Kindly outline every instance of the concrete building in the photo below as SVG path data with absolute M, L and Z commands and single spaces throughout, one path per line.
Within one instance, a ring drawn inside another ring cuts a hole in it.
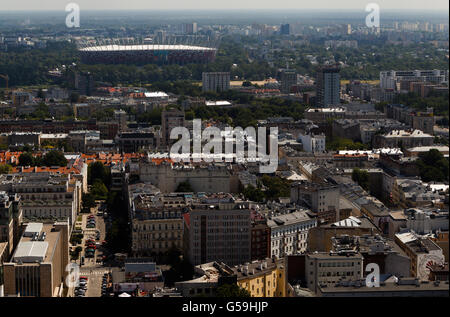
M 364 280 L 349 282 L 342 282 L 334 286 L 320 287 L 318 289 L 317 295 L 321 297 L 385 297 L 389 298 L 394 297 L 428 297 L 432 298 L 437 297 L 448 297 L 448 284 L 442 282 L 434 283 L 419 280 L 412 278 L 398 278 L 394 276 L 389 281 L 381 282 L 379 287 L 367 287 Z
M 329 185 L 305 182 L 298 182 L 291 185 L 291 203 L 294 203 L 308 206 L 319 218 L 324 217 L 327 212 L 331 212 L 335 216 L 334 221 L 336 221 L 337 214 L 339 211 L 339 200 L 340 194 L 338 186 Z
M 410 272 L 410 276 L 416 277 L 420 280 L 428 280 L 430 273 L 430 266 L 434 264 L 442 265 L 445 261 L 445 258 L 442 250 L 435 242 L 428 238 L 424 238 L 411 231 L 407 231 L 395 234 L 395 241 L 411 260 Z
M 317 95 L 316 96 L 316 102 L 318 107 L 327 107 L 340 104 L 340 74 L 339 76 L 340 69 L 338 65 L 327 65 L 319 68 L 317 73 L 316 86 Z
M 448 70 L 422 70 L 400 71 L 396 71 L 393 70 L 389 71 L 384 71 L 380 72 L 380 87 L 383 89 L 396 89 L 397 85 L 400 81 L 421 82 L 428 82 L 437 84 L 448 83 Z
M 179 282 L 175 284 L 178 291 L 185 297 L 194 297 L 198 296 L 209 297 L 215 297 L 217 287 L 227 284 L 235 284 L 249 292 L 252 297 L 286 297 L 287 284 L 286 281 L 286 269 L 284 264 L 284 260 L 276 260 L 268 258 L 263 260 L 242 263 L 234 266 L 229 266 L 223 263 L 217 262 L 211 262 L 198 265 L 194 268 L 196 277 L 192 280 Z
M 0 191 L 0 243 L 6 243 L 5 250 L 7 255 L 11 254 L 11 253 L 18 242 L 20 238 L 20 225 L 22 221 L 22 209 L 20 201 L 20 197 L 16 194 L 8 195 L 8 193 L 4 191 Z
M 325 152 L 326 148 L 326 136 L 323 134 L 315 134 L 311 132 L 306 132 L 305 134 L 301 133 L 299 134 L 299 138 L 301 141 L 303 146 L 303 150 L 307 152 L 320 153 L 321 153 Z
M 115 142 L 118 146 L 121 152 L 130 153 L 134 153 L 140 150 L 151 150 L 155 149 L 159 146 L 160 142 L 160 131 L 155 131 L 152 129 L 148 129 L 144 130 L 142 129 L 138 129 L 134 131 L 127 131 L 119 132 L 115 138 Z
M 297 73 L 293 70 L 286 69 L 281 72 L 281 92 L 287 94 L 291 93 L 291 87 L 297 84 Z
M 47 173 L 32 173 L 28 174 L 18 174 L 0 175 L 0 189 L 13 194 L 17 194 L 20 197 L 23 217 L 27 219 L 44 220 L 54 219 L 68 221 L 70 228 L 75 223 L 77 212 L 80 210 L 81 204 L 82 182 L 78 180 L 70 175 L 62 175 Z
M 131 295 L 138 296 L 143 292 L 147 293 L 152 293 L 164 286 L 164 282 L 161 268 L 157 266 L 155 262 L 148 258 L 130 258 L 125 261 L 123 269 L 119 270 L 113 270 L 112 274 L 113 292 L 118 295 L 125 292 Z
M 213 261 L 218 261 L 223 262 L 229 265 L 234 265 L 250 261 L 251 255 L 251 213 L 249 208 L 244 203 L 232 202 L 231 203 L 207 204 L 202 204 L 194 205 L 189 213 L 184 218 L 185 233 L 188 243 L 185 247 L 185 251 L 191 263 L 196 265 Z
M 327 287 L 335 285 L 342 280 L 352 281 L 359 280 L 363 277 L 363 257 L 360 253 L 350 252 L 341 252 L 319 253 L 306 254 L 305 262 L 305 279 L 306 277 L 307 288 L 317 293 L 320 287 Z
M 444 157 L 448 157 L 449 155 L 449 148 L 448 146 L 438 145 L 433 145 L 431 146 L 422 146 L 405 149 L 404 152 L 405 156 L 412 157 L 417 157 L 421 154 L 429 152 L 432 149 L 438 150 Z
M 69 224 L 65 222 L 51 224 L 35 223 L 28 223 L 10 261 L 3 263 L 4 277 L 4 289 L 5 295 L 18 295 L 22 297 L 62 297 L 67 274 L 66 267 L 69 262 Z
M 180 183 L 184 182 L 188 182 L 194 192 L 201 192 L 214 193 L 229 192 L 233 193 L 238 192 L 238 177 L 232 173 L 228 166 L 219 163 L 199 166 L 188 166 L 166 163 L 159 164 L 144 162 L 139 162 L 139 176 L 141 181 L 146 182 L 150 182 L 159 188 L 161 192 L 168 193 L 176 191 Z
M 346 235 L 336 236 L 332 238 L 332 251 L 337 252 L 345 250 L 352 250 L 361 253 L 364 259 L 363 264 L 363 272 L 367 272 L 366 267 L 369 264 L 374 263 L 378 265 L 380 270 L 380 274 L 385 274 L 394 275 L 398 277 L 410 277 L 410 259 L 400 247 L 392 240 L 385 238 L 378 234 L 366 234 L 359 236 L 354 236 Z
M 202 91 L 205 92 L 211 91 L 214 92 L 220 92 L 225 91 L 230 89 L 230 73 L 228 72 L 203 72 L 202 75 Z
M 408 148 L 420 146 L 430 146 L 433 144 L 434 138 L 432 135 L 427 134 L 420 130 L 393 130 L 388 133 L 383 135 L 376 135 L 374 138 L 374 147 L 379 148 Z
M 161 131 L 162 145 L 167 146 L 177 141 L 170 139 L 170 134 L 173 128 L 178 127 L 184 127 L 185 123 L 185 115 L 184 111 L 180 111 L 176 109 L 170 109 L 168 110 L 163 110 L 161 116 Z
M 270 257 L 283 258 L 288 255 L 298 254 L 306 252 L 307 248 L 307 242 L 309 229 L 317 226 L 317 222 L 316 218 L 309 215 L 306 210 L 299 210 L 291 213 L 281 214 L 273 216 L 269 216 L 267 223 L 270 229 Z
M 154 196 L 140 195 L 133 200 L 131 208 L 132 248 L 133 256 L 161 256 L 172 249 L 183 250 L 183 208 L 187 205 L 184 197 L 180 195 L 158 195 Z

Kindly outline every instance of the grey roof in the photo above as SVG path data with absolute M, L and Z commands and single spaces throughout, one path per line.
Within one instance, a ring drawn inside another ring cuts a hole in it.
M 28 241 L 26 242 L 20 242 L 14 254 L 13 258 L 13 262 L 17 262 L 30 263 L 38 261 L 41 262 L 44 260 L 48 247 L 48 242 L 42 241 Z

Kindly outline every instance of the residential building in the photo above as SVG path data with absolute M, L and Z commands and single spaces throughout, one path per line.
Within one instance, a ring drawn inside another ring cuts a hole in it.
M 287 94 L 291 93 L 291 87 L 297 84 L 297 73 L 293 70 L 286 69 L 281 72 L 281 92 Z
M 316 102 L 318 107 L 327 107 L 340 104 L 340 74 L 339 76 L 340 69 L 338 65 L 327 65 L 320 67 L 317 73 L 316 86 L 317 95 L 316 96 Z
M 159 188 L 162 192 L 166 193 L 175 192 L 181 182 L 188 182 L 194 192 L 221 193 L 234 193 L 238 192 L 238 178 L 227 165 L 219 163 L 214 164 L 194 166 L 195 165 L 182 165 L 165 162 L 159 164 L 152 162 L 141 161 L 139 164 L 139 176 L 141 181 L 146 182 L 150 182 Z
M 321 287 L 327 287 L 335 285 L 341 280 L 352 281 L 360 280 L 363 276 L 363 257 L 360 253 L 343 251 L 341 252 L 319 253 L 306 254 L 305 263 L 305 275 L 307 286 L 307 288 L 317 293 Z
M 220 92 L 225 91 L 230 89 L 230 73 L 228 72 L 203 72 L 202 75 L 202 91 L 205 92 L 211 91 L 216 92 Z
M 183 215 L 186 202 L 182 195 L 139 195 L 132 201 L 131 212 L 131 226 L 132 232 L 131 236 L 132 240 L 131 245 L 132 252 L 134 256 L 161 256 L 170 250 L 174 249 L 183 250 Z
M 173 128 L 180 127 L 184 127 L 185 123 L 185 115 L 184 111 L 182 111 L 175 109 L 169 109 L 167 110 L 163 110 L 161 116 L 161 121 L 162 145 L 168 146 L 177 140 L 170 140 L 170 135 Z
M 420 130 L 393 130 L 383 135 L 375 135 L 374 140 L 374 147 L 381 148 L 408 148 L 420 146 L 430 146 L 433 144 L 434 138 L 432 135 L 427 134 Z
M 429 280 L 430 270 L 431 265 L 435 264 L 440 265 L 445 263 L 445 258 L 442 249 L 433 241 L 429 238 L 425 238 L 418 235 L 411 231 L 406 231 L 395 234 L 395 241 L 411 260 L 410 272 L 410 276 L 416 277 L 420 280 Z
M 303 146 L 303 150 L 307 152 L 320 153 L 321 153 L 325 152 L 326 148 L 326 138 L 325 134 L 315 134 L 311 132 L 305 132 L 305 134 L 301 133 L 299 134 L 299 138 L 301 141 Z
M 55 219 L 67 221 L 71 229 L 76 220 L 76 216 L 81 207 L 82 182 L 73 177 L 70 174 L 64 175 L 53 174 L 44 172 L 42 173 L 16 174 L 0 175 L 0 189 L 12 194 L 16 194 L 20 197 L 23 217 L 27 219 L 41 220 L 46 219 Z
M 64 293 L 65 279 L 68 273 L 65 269 L 69 263 L 69 224 L 66 222 L 58 222 L 53 224 L 33 223 L 28 223 L 10 261 L 3 263 L 4 277 L 4 291 L 5 295 L 18 295 L 21 297 L 62 297 Z
M 216 261 L 223 262 L 229 265 L 234 265 L 250 261 L 251 255 L 251 211 L 245 203 L 235 202 L 230 203 L 208 204 L 200 204 L 194 205 L 185 220 L 184 224 L 189 245 L 185 246 L 187 255 L 191 263 L 195 265 L 212 261 Z
M 274 215 L 270 215 L 267 224 L 270 229 L 270 257 L 283 258 L 288 255 L 298 254 L 306 252 L 307 246 L 308 233 L 310 229 L 317 226 L 317 219 L 311 215 L 309 215 L 307 210 L 298 210 L 293 212 Z
M 339 211 L 339 199 L 340 195 L 338 186 L 322 184 L 313 183 L 301 181 L 291 185 L 291 202 L 308 206 L 313 212 L 318 214 L 318 217 L 324 217 L 326 212 L 331 212 L 334 216 L 336 222 L 336 216 Z

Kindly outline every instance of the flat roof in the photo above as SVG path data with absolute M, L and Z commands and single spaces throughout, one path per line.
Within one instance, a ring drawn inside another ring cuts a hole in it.
M 35 233 L 39 233 L 42 231 L 43 225 L 42 223 L 28 223 L 26 227 L 23 235 L 26 236 L 31 236 Z
M 46 262 L 52 262 L 55 247 L 58 242 L 61 233 L 58 231 L 52 231 L 55 225 L 51 224 L 42 224 L 42 232 L 46 232 L 45 241 L 32 241 L 32 237 L 28 236 L 23 236 L 20 241 L 17 247 L 11 260 L 11 262 L 16 262 L 20 261 L 25 264 L 25 263 Z
M 48 242 L 44 241 L 21 241 L 17 247 L 13 257 L 13 262 L 20 262 L 29 263 L 38 261 L 41 262 L 44 260 L 48 247 Z

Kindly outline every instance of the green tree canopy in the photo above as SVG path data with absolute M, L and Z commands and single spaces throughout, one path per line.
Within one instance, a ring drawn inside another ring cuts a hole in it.
M 45 154 L 43 158 L 42 159 L 42 165 L 47 166 L 66 166 L 68 161 L 67 160 L 64 156 L 63 152 L 56 150 L 52 150 Z
M 436 181 L 437 182 L 448 181 L 449 169 L 449 160 L 442 155 L 437 149 L 432 149 L 425 153 L 421 153 L 416 163 L 419 169 L 421 178 L 424 182 Z
M 246 290 L 242 288 L 241 288 L 236 284 L 224 284 L 216 288 L 216 296 L 219 297 L 235 297 L 246 298 L 251 297 L 250 293 Z
M 91 188 L 91 190 L 92 196 L 93 194 L 96 199 L 106 199 L 108 194 L 108 190 L 104 183 L 101 180 L 97 179 L 96 179 L 93 184 Z
M 0 174 L 7 174 L 11 172 L 12 170 L 12 166 L 8 164 L 0 164 Z
M 359 169 L 360 168 L 354 168 L 352 174 L 352 180 L 358 183 L 363 189 L 367 191 L 369 188 L 369 175 L 367 171 Z
M 23 152 L 19 157 L 19 163 L 17 163 L 21 166 L 33 166 L 34 164 L 34 158 L 32 154 L 28 152 Z

